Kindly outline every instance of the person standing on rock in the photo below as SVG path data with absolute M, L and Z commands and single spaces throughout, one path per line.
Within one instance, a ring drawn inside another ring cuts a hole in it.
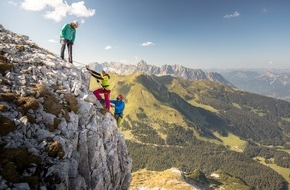
M 64 60 L 64 56 L 66 45 L 68 49 L 68 59 L 69 63 L 73 63 L 72 56 L 72 47 L 74 43 L 76 34 L 76 29 L 79 25 L 78 20 L 77 22 L 76 20 L 72 22 L 64 25 L 60 33 L 60 41 L 62 45 L 61 48 L 61 55 L 60 55 L 63 60 Z

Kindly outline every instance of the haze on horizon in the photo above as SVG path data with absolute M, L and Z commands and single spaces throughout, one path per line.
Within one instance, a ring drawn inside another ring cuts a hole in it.
M 7 29 L 20 34 L 26 35 L 40 46 L 56 54 L 60 53 L 59 32 L 63 25 L 77 19 L 82 23 L 77 30 L 77 36 L 73 50 L 74 60 L 86 64 L 94 62 L 120 62 L 128 64 L 135 64 L 141 60 L 145 60 L 148 64 L 159 66 L 166 64 L 172 65 L 176 64 L 191 68 L 209 69 L 214 68 L 218 69 L 235 68 L 269 68 L 282 69 L 289 68 L 290 58 L 290 21 L 289 0 L 276 1 L 272 0 L 241 1 L 227 0 L 216 1 L 206 0 L 148 0 L 144 1 L 140 0 L 86 0 L 82 1 L 76 0 L 1 0 L 0 5 L 0 23 Z

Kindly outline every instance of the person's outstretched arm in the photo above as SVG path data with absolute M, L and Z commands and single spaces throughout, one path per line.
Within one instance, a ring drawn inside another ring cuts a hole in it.
M 86 66 L 86 68 L 91 75 L 95 78 L 99 79 L 103 79 L 102 75 L 99 73 L 88 68 L 88 66 Z

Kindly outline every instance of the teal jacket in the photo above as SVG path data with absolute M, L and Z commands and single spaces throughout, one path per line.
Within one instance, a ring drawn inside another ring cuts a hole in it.
M 72 24 L 68 24 L 64 25 L 60 33 L 60 38 L 65 38 L 63 39 L 69 40 L 73 42 L 75 41 L 76 30 L 70 25 Z

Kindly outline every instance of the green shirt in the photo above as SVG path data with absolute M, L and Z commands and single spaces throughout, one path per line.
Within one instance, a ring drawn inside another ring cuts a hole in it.
M 105 90 L 110 90 L 109 81 L 109 77 L 106 75 L 101 76 L 103 77 L 102 84 L 101 84 Z
M 72 27 L 71 24 L 68 24 L 64 25 L 60 33 L 60 38 L 63 38 L 71 41 L 74 42 L 75 40 L 76 31 L 75 28 Z

